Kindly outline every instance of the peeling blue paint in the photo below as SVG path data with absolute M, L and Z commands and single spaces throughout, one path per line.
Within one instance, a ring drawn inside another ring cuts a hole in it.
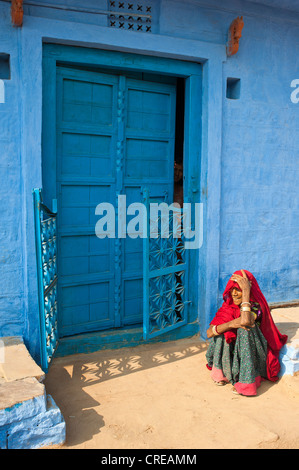
M 43 395 L 37 399 L 41 405 L 36 408 L 36 399 L 28 400 L 22 403 L 19 403 L 10 408 L 0 411 L 2 419 L 1 424 L 5 422 L 5 425 L 0 425 L 0 449 L 33 449 L 55 445 L 62 445 L 65 441 L 65 422 L 63 417 L 53 398 L 49 395 Z M 22 412 L 14 412 L 18 407 L 22 407 Z
M 14 411 L 14 410 L 22 405 L 21 403 L 18 403 L 14 405 L 14 406 L 6 408 L 5 411 L 5 412 L 9 412 Z

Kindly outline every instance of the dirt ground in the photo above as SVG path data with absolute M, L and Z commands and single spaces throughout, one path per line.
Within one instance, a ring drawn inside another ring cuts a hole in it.
M 108 350 L 54 359 L 45 381 L 46 389 L 52 396 L 61 410 L 66 422 L 67 435 L 65 445 L 61 448 L 74 449 L 204 449 L 216 448 L 225 449 L 263 448 L 270 449 L 288 448 L 299 449 L 299 376 L 285 376 L 275 383 L 263 381 L 256 397 L 246 397 L 233 394 L 231 384 L 221 387 L 214 384 L 206 367 L 205 353 L 208 345 L 197 337 L 188 339 L 165 343 L 159 343 L 115 350 Z

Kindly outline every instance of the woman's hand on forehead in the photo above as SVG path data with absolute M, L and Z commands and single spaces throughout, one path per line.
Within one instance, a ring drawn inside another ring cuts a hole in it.
M 244 276 L 242 276 L 238 274 L 233 274 L 231 278 L 229 279 L 235 282 L 240 286 L 241 290 L 246 289 L 250 289 L 252 283 L 249 281 L 247 276 L 244 270 L 242 269 L 241 271 L 243 275 Z

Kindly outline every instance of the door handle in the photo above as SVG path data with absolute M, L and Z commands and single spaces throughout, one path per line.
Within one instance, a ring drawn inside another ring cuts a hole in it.
M 196 179 L 194 175 L 192 175 L 191 178 L 191 191 L 192 193 L 196 193 L 200 190 L 195 186 L 196 181 L 195 181 Z

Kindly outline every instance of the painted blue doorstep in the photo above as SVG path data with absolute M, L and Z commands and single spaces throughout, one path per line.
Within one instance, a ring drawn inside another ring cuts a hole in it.
M 25 402 L 15 405 L 9 409 L 1 410 L 0 415 L 2 419 L 1 422 L 6 424 L 0 427 L 0 449 L 33 449 L 55 445 L 62 445 L 65 441 L 65 436 L 66 428 L 64 419 L 59 409 L 50 394 L 46 396 L 42 395 L 38 399 L 28 400 Z

